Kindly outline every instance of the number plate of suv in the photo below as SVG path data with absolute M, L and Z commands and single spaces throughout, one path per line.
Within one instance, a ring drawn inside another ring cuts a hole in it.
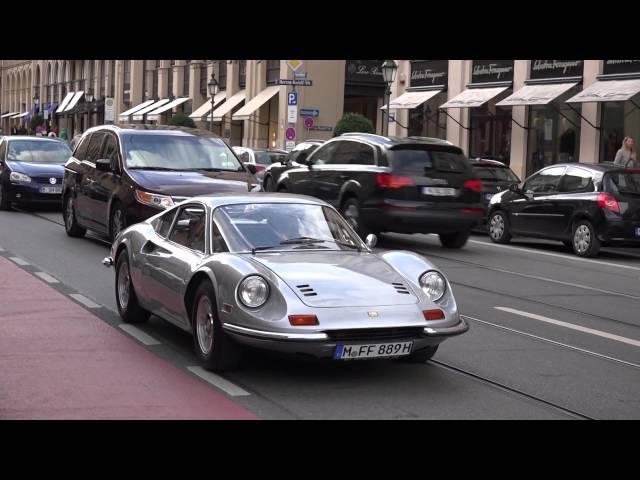
M 457 189 L 453 188 L 441 187 L 422 187 L 422 193 L 426 195 L 435 196 L 457 196 Z
M 380 344 L 354 345 L 338 345 L 334 355 L 334 359 L 341 360 L 352 359 L 369 358 L 390 357 L 406 355 L 410 354 L 412 349 L 413 344 L 412 340 L 407 342 L 386 343 Z

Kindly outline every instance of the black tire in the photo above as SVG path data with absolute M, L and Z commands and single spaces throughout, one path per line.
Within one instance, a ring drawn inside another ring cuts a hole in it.
M 65 198 L 62 211 L 65 228 L 67 235 L 71 237 L 83 237 L 86 233 L 86 229 L 81 227 L 78 223 L 75 210 L 75 202 L 72 194 L 68 194 Z
M 470 235 L 470 231 L 463 232 L 458 232 L 450 234 L 439 234 L 440 241 L 443 247 L 451 249 L 458 249 L 463 247 L 466 243 Z
M 232 340 L 224 330 L 218 317 L 214 289 L 210 281 L 204 279 L 199 285 L 196 290 L 191 308 L 191 318 L 193 330 L 194 348 L 196 354 L 205 369 L 217 372 L 229 371 L 238 367 L 241 360 L 241 353 L 240 346 Z
M 148 320 L 150 313 L 139 305 L 133 284 L 131 280 L 127 250 L 123 250 L 119 255 L 116 264 L 115 287 L 116 301 L 119 313 L 124 322 L 133 324 L 142 323 Z
M 344 201 L 341 208 L 341 212 L 343 216 L 361 238 L 364 240 L 373 231 L 363 222 L 361 215 L 360 204 L 356 198 L 350 197 Z
M 501 210 L 496 210 L 490 214 L 487 224 L 487 232 L 491 240 L 495 243 L 499 243 L 504 244 L 509 243 L 512 237 L 508 220 L 508 218 L 505 212 Z
M 575 254 L 581 257 L 593 257 L 597 256 L 601 247 L 601 243 L 597 236 L 594 228 L 592 224 L 589 220 L 580 220 L 574 224 L 572 231 L 572 247 Z
M 437 345 L 432 345 L 416 351 L 407 356 L 401 357 L 400 360 L 404 362 L 413 363 L 425 363 L 431 359 L 435 354 L 438 350 L 439 344 Z
M 274 191 L 274 187 L 273 180 L 271 176 L 269 176 L 264 180 L 263 185 L 263 190 L 266 192 L 272 192 Z
M 119 203 L 115 203 L 112 209 L 111 214 L 109 220 L 109 237 L 113 243 L 114 242 L 118 234 L 123 230 L 127 228 L 125 214 Z
M 12 206 L 10 201 L 9 201 L 7 193 L 1 182 L 0 183 L 0 210 L 4 211 L 8 211 L 12 209 Z

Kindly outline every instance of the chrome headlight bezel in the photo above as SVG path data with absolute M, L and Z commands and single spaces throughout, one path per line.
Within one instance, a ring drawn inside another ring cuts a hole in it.
M 157 208 L 164 209 L 172 208 L 175 204 L 171 196 L 163 195 L 149 192 L 141 190 L 135 190 L 135 198 L 139 203 Z
M 429 300 L 433 302 L 436 302 L 442 299 L 445 295 L 447 291 L 447 282 L 445 277 L 439 272 L 435 270 L 428 270 L 419 277 L 419 283 L 422 290 Z
M 265 305 L 269 298 L 270 294 L 270 290 L 269 283 L 261 275 L 253 274 L 244 278 L 239 284 L 237 290 L 237 298 L 240 303 L 247 308 L 252 309 L 257 309 Z M 256 285 L 256 281 L 259 286 L 263 287 L 264 291 L 258 298 L 252 301 L 247 296 L 255 292 L 250 292 L 251 284 Z
M 9 178 L 11 182 L 30 183 L 31 183 L 32 179 L 28 175 L 18 172 L 11 172 Z

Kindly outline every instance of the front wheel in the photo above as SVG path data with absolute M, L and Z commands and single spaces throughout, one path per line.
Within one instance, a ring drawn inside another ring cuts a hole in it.
M 591 222 L 587 220 L 581 220 L 574 225 L 572 239 L 573 249 L 576 255 L 583 257 L 594 257 L 598 255 L 601 245 L 601 243 L 597 236 L 593 226 Z
M 146 321 L 149 317 L 150 313 L 141 307 L 139 303 L 132 283 L 128 258 L 127 251 L 123 250 L 118 257 L 116 265 L 116 298 L 118 310 L 121 317 L 126 323 L 141 323 Z
M 63 218 L 65 226 L 66 233 L 71 237 L 81 237 L 86 234 L 86 230 L 79 225 L 77 221 L 75 209 L 75 202 L 72 194 L 68 194 L 65 199 L 63 210 Z
M 466 243 L 470 235 L 470 232 L 466 231 L 464 232 L 460 232 L 449 234 L 440 234 L 439 236 L 441 244 L 446 248 L 454 249 L 458 249 L 463 247 Z
M 439 345 L 433 345 L 416 351 L 407 356 L 399 358 L 403 361 L 410 363 L 425 363 L 431 359 L 434 356 L 438 349 Z
M 491 240 L 496 243 L 500 243 L 504 244 L 509 243 L 511 239 L 511 235 L 507 218 L 506 213 L 500 210 L 493 212 L 490 216 L 488 222 L 488 232 Z

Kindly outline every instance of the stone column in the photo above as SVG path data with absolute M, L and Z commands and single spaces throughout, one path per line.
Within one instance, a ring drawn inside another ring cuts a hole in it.
M 600 126 L 600 122 L 601 102 L 590 103 L 572 104 L 574 108 L 581 108 L 583 119 L 581 119 L 580 142 L 579 161 L 583 163 L 599 163 L 600 141 L 600 131 L 592 126 Z M 586 88 L 597 80 L 597 76 L 602 73 L 604 60 L 584 60 L 583 83 L 583 89 Z M 590 125 L 584 118 L 585 118 L 593 125 Z
M 447 140 L 462 148 L 466 155 L 468 154 L 469 134 L 469 130 L 460 126 L 469 127 L 469 108 L 457 108 L 447 110 Z M 448 98 L 451 99 L 466 89 L 466 85 L 471 82 L 472 60 L 449 60 L 448 90 Z
M 396 60 L 398 67 L 396 78 L 391 87 L 391 100 L 395 99 L 403 94 L 409 84 L 410 74 L 410 60 Z M 395 136 L 404 137 L 408 136 L 408 129 L 402 127 L 396 122 L 389 123 L 389 136 Z M 398 122 L 408 128 L 409 110 L 407 109 L 397 109 L 390 112 L 395 112 L 395 116 Z
M 512 121 L 511 139 L 510 168 L 523 180 L 526 175 L 528 131 Z M 525 82 L 528 78 L 530 69 L 530 60 L 514 60 L 514 67 L 513 92 L 515 92 L 525 86 Z M 522 126 L 528 127 L 528 107 L 524 106 L 514 106 L 512 109 L 512 118 Z

